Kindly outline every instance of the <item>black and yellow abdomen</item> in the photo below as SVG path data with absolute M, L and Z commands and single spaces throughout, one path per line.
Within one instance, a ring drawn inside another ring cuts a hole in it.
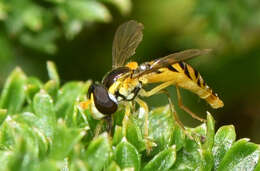
M 213 108 L 218 108 L 223 107 L 223 103 L 219 98 L 205 82 L 201 76 L 199 72 L 194 69 L 188 64 L 184 62 L 181 62 L 174 64 L 164 68 L 160 68 L 158 71 L 144 76 L 148 83 L 171 82 L 172 84 L 177 86 L 188 90 L 196 94 L 201 98 L 206 100 L 212 107 Z

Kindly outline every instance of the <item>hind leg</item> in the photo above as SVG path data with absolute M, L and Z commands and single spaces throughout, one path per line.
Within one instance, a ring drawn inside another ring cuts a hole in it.
M 188 137 L 192 139 L 192 137 L 188 133 L 185 128 L 183 124 L 180 120 L 178 116 L 174 107 L 174 105 L 171 99 L 169 92 L 165 89 L 165 85 L 169 85 L 168 86 L 172 84 L 171 82 L 165 82 L 168 84 L 162 84 L 149 91 L 142 90 L 140 93 L 141 97 L 142 96 L 148 97 L 151 96 L 155 94 L 159 94 L 162 93 L 166 95 L 167 95 L 169 104 L 170 106 L 171 113 L 173 117 L 173 118 L 176 122 L 176 123 L 184 132 Z
M 180 108 L 186 112 L 193 118 L 202 122 L 206 122 L 206 120 L 202 118 L 201 118 L 191 111 L 190 109 L 183 105 L 182 100 L 181 93 L 180 95 L 180 90 L 178 86 L 176 86 L 177 95 L 178 99 L 178 104 Z
M 177 114 L 173 103 L 169 93 L 168 91 L 164 89 L 165 90 L 160 90 L 162 91 L 158 92 L 158 94 L 161 93 L 165 94 L 167 96 L 169 105 L 170 105 L 171 115 L 172 113 L 173 118 L 176 122 L 177 124 L 184 132 L 190 139 L 193 139 L 190 135 L 186 130 L 183 124 L 180 120 Z

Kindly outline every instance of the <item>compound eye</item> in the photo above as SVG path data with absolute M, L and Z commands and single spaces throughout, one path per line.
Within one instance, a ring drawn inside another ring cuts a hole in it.
M 109 95 L 107 90 L 103 85 L 93 84 L 91 86 L 88 94 L 93 93 L 93 95 L 95 106 L 98 110 L 100 112 L 104 114 L 112 114 L 116 112 L 117 108 L 118 105 L 116 99 L 112 97 L 114 96 Z

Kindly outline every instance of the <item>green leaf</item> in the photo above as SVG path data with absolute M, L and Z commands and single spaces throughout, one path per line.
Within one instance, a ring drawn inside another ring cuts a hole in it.
M 23 113 L 14 118 L 16 122 L 20 124 L 20 128 L 21 129 L 17 130 L 17 135 L 15 136 L 19 137 L 19 135 L 23 135 L 25 136 L 24 138 L 26 141 L 28 148 L 34 153 L 34 157 L 36 156 L 40 158 L 38 159 L 43 159 L 47 153 L 49 149 L 49 143 L 50 145 L 49 137 L 44 132 L 44 130 L 38 129 L 39 125 L 38 124 L 39 118 L 38 118 L 33 115 L 29 113 Z
M 127 142 L 126 138 L 123 138 L 121 142 L 117 145 L 114 154 L 115 152 L 114 156 L 115 160 L 120 167 L 120 168 L 124 169 L 127 168 L 132 168 L 137 171 L 140 170 L 140 161 L 141 163 L 140 157 L 137 150 L 133 145 L 128 142 Z
M 254 170 L 255 171 L 260 171 L 260 162 L 258 160 L 258 163 Z
M 43 12 L 42 14 L 43 9 L 39 6 L 33 5 L 29 5 L 24 11 L 22 15 L 22 17 L 23 21 L 28 28 L 34 31 L 39 31 L 42 27 L 43 23 L 42 18 Z
M 55 81 L 57 84 L 59 88 L 60 83 L 60 79 L 58 74 L 56 66 L 52 61 L 48 61 L 47 63 L 47 67 L 48 73 L 50 79 Z
M 67 39 L 71 39 L 81 31 L 86 21 L 90 22 L 99 21 L 103 22 L 107 22 L 111 21 L 112 17 L 109 11 L 104 5 L 97 1 L 96 1 L 74 0 L 76 1 L 68 1 L 58 8 L 58 15 L 61 21 L 63 21 L 65 26 L 64 26 L 66 34 Z
M 82 89 L 82 93 L 78 96 L 74 102 L 73 107 L 72 105 L 73 109 L 71 113 L 70 111 L 65 117 L 65 121 L 68 126 L 82 127 L 86 127 L 91 128 L 92 131 L 94 132 L 96 125 L 99 121 L 100 120 L 95 120 L 91 115 L 89 110 L 83 110 L 80 106 L 80 102 L 82 101 L 86 101 L 85 94 L 91 84 L 91 81 L 87 81 L 83 86 Z M 93 127 L 94 125 L 94 129 Z
M 259 145 L 258 145 L 248 142 L 248 139 L 241 139 L 233 144 L 229 151 L 227 151 L 223 159 L 220 163 L 218 169 L 220 171 L 239 170 L 245 170 L 249 171 L 254 170 L 258 161 L 259 161 L 260 152 Z
M 58 167 L 60 164 L 59 162 L 59 165 L 55 162 L 57 161 L 48 160 L 44 160 L 44 161 L 37 163 L 33 169 L 33 171 L 53 171 L 62 170 L 60 169 L 62 168 Z
M 35 95 L 33 102 L 33 108 L 35 112 L 39 119 L 37 122 L 37 126 L 41 129 L 43 130 L 47 137 L 52 137 L 54 133 L 56 125 L 56 119 L 53 102 L 52 98 L 43 90 L 40 91 L 40 92 Z
M 43 85 L 41 81 L 37 78 L 35 77 L 28 77 L 26 84 L 26 95 L 27 101 L 30 105 L 32 103 L 34 96 L 37 92 L 39 92 Z
M 115 131 L 113 137 L 113 139 L 112 144 L 115 145 L 119 144 L 121 141 L 123 137 L 122 127 L 121 126 L 117 126 L 116 124 Z
M 25 89 L 26 77 L 22 70 L 20 68 L 16 68 L 9 76 L 6 82 L 2 91 L 0 102 L 0 108 L 5 109 L 7 109 L 8 114 L 12 114 L 16 113 L 20 111 L 25 100 Z
M 7 17 L 8 8 L 6 4 L 4 2 L 0 2 L 0 20 L 5 20 Z
M 87 87 L 81 82 L 68 82 L 70 83 L 66 83 L 60 90 L 57 97 L 57 101 L 55 105 L 55 110 L 58 117 L 64 117 L 69 114 L 71 114 L 73 113 L 74 105 L 75 102 L 78 97 L 87 91 L 88 87 Z
M 84 115 L 86 116 L 87 120 L 88 123 L 93 137 L 95 136 L 96 130 L 98 126 L 98 125 L 102 124 L 100 125 L 104 125 L 102 122 L 106 120 L 98 120 L 93 118 L 91 113 L 90 110 L 85 110 L 83 114 Z
M 124 110 L 123 106 L 119 105 L 119 109 L 113 114 L 114 124 L 117 125 L 122 126 L 122 122 L 124 118 L 125 114 L 125 108 Z
M 68 169 L 66 170 L 79 171 L 88 171 L 92 169 L 87 165 L 87 163 L 80 159 L 75 160 L 71 161 L 71 163 L 70 167 L 65 169 L 64 167 L 64 170 Z M 43 171 L 45 171 L 44 169 Z
M 56 101 L 59 87 L 58 88 L 58 84 L 57 82 L 53 80 L 49 80 L 43 87 L 44 90 L 51 96 L 54 101 Z
M 0 166 L 0 170 L 7 170 L 8 166 L 8 162 L 9 163 L 11 158 L 13 158 L 10 156 L 13 156 L 13 153 L 9 151 L 0 151 L 0 161 L 1 165 Z
M 86 131 L 82 129 L 70 128 L 66 127 L 66 126 L 63 120 L 60 119 L 57 124 L 56 130 L 55 130 L 51 148 L 50 157 L 51 158 L 58 160 L 62 160 L 69 155 L 73 148 L 82 138 L 86 133 Z
M 144 151 L 145 149 L 145 143 L 142 137 L 142 135 L 141 131 L 136 122 L 134 118 L 132 117 L 130 117 L 127 122 L 126 137 L 129 142 L 137 148 L 139 152 Z
M 109 22 L 111 19 L 111 15 L 110 13 L 105 6 L 100 3 L 96 1 L 88 1 L 80 0 L 77 0 L 73 1 L 67 1 L 66 6 L 64 9 L 66 9 L 68 14 L 72 16 L 71 17 L 81 20 L 86 21 L 93 21 L 97 20 L 98 21 Z
M 169 170 L 174 163 L 176 159 L 176 147 L 175 145 L 162 151 L 153 157 L 150 161 L 144 168 L 145 171 L 158 170 Z
M 44 53 L 53 54 L 57 51 L 57 47 L 54 41 L 58 37 L 59 37 L 60 32 L 56 29 L 51 29 L 49 30 L 44 30 L 37 34 L 34 34 L 30 32 L 24 32 L 19 38 L 20 43 L 33 49 L 44 52 Z
M 9 161 L 8 165 L 8 169 L 13 170 L 28 170 L 28 161 L 30 161 L 30 157 L 31 157 L 28 151 L 31 149 L 28 149 L 26 142 L 23 138 L 20 138 L 18 143 L 17 146 L 15 153 L 12 155 L 10 160 Z
M 214 169 L 217 170 L 220 163 L 226 153 L 231 147 L 236 138 L 235 129 L 233 125 L 229 125 L 231 126 L 224 126 L 220 128 L 219 129 L 216 134 L 215 136 L 214 145 L 212 152 L 214 157 Z
M 182 148 L 177 152 L 177 156 L 176 161 L 171 169 L 172 170 L 185 170 L 189 171 L 198 170 L 203 170 L 205 167 L 205 159 L 203 153 L 202 147 L 200 142 L 200 138 L 206 136 L 207 128 L 205 124 L 203 124 L 195 128 L 188 128 L 187 131 L 188 131 L 192 134 L 194 134 L 194 139 L 190 139 L 189 137 L 186 137 Z
M 174 129 L 174 121 L 173 121 L 171 112 L 169 107 L 168 105 L 164 107 L 160 107 L 153 110 L 149 113 L 149 139 L 151 139 L 151 141 L 156 143 L 156 148 L 155 146 L 151 153 L 154 154 L 155 154 L 164 149 L 170 145 L 171 145 L 172 139 L 172 133 Z M 142 125 L 142 129 L 144 128 Z
M 208 113 L 207 116 L 207 130 L 206 135 L 205 142 L 201 142 L 204 143 L 202 147 L 203 153 L 204 162 L 204 166 L 203 170 L 212 170 L 212 169 L 214 165 L 214 161 L 212 151 L 213 146 L 214 142 L 215 126 L 215 122 L 212 116 Z
M 85 127 L 89 128 L 89 125 L 87 119 L 85 115 L 81 110 L 80 108 L 79 110 L 79 102 L 75 102 L 73 110 L 73 113 L 69 115 L 66 115 L 65 119 L 66 125 L 76 127 Z
M 109 166 L 107 169 L 107 171 L 121 171 L 120 167 L 113 161 Z
M 0 109 L 0 127 L 6 118 L 7 116 L 7 110 L 5 109 Z
M 120 11 L 123 15 L 125 15 L 129 14 L 130 10 L 131 12 L 132 4 L 130 0 L 103 0 L 101 1 L 108 2 L 115 5 Z
M 177 125 L 175 125 L 173 133 L 173 138 L 172 136 L 173 142 L 173 144 L 177 145 L 176 146 L 176 151 L 178 151 L 184 146 L 185 142 L 185 134 L 181 128 Z
M 23 114 L 8 116 L 1 128 L 1 140 L 0 138 L 1 144 L 3 149 L 7 149 L 9 148 L 14 149 L 18 148 L 22 140 L 25 145 L 26 151 L 32 158 L 41 158 L 46 154 L 48 147 L 48 141 L 46 135 L 45 137 L 42 131 L 36 128 L 38 118 L 36 118 L 36 116 L 28 114 Z
M 108 135 L 105 133 L 104 133 L 92 141 L 88 147 L 86 152 L 85 155 L 86 161 L 91 168 L 96 171 L 102 170 L 110 157 L 110 153 L 111 149 Z
M 212 148 L 214 143 L 215 126 L 215 122 L 212 116 L 212 114 L 211 116 L 208 112 L 207 119 L 207 127 L 206 140 L 203 145 L 203 148 L 206 150 L 211 151 Z

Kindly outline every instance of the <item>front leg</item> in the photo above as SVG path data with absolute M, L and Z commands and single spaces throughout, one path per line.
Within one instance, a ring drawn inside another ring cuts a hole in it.
M 126 133 L 127 125 L 129 118 L 131 110 L 131 106 L 129 102 L 127 103 L 125 103 L 125 113 L 122 124 L 123 132 L 123 134 L 126 138 Z
M 144 136 L 145 142 L 147 153 L 148 154 L 150 153 L 152 146 L 152 142 L 150 142 L 149 138 L 148 140 L 149 132 L 149 119 L 148 121 L 149 117 L 148 119 L 149 115 L 149 111 L 148 106 L 144 101 L 137 97 L 136 96 L 135 100 L 139 105 L 140 107 L 144 109 L 145 114 L 144 127 Z

